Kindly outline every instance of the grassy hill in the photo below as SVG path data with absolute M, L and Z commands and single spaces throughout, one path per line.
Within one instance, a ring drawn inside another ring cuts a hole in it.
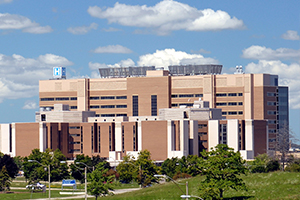
M 278 172 L 273 173 L 251 174 L 243 177 L 248 188 L 248 191 L 236 191 L 232 190 L 224 192 L 224 199 L 291 199 L 300 199 L 300 173 Z M 176 199 L 180 199 L 181 192 L 172 181 L 164 184 L 156 184 L 151 187 L 147 188 L 134 192 L 107 197 L 104 199 L 111 200 L 132 200 L 136 199 L 143 200 L 151 200 Z M 189 194 L 198 195 L 197 191 L 201 180 L 203 180 L 203 177 L 194 177 L 196 178 L 186 179 L 179 182 L 183 184 L 181 187 L 184 192 L 185 190 L 185 182 L 188 181 L 189 187 Z

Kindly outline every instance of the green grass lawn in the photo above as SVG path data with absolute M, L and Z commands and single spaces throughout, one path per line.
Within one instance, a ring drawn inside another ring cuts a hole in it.
M 224 199 L 273 199 L 300 199 L 300 173 L 278 172 L 273 173 L 259 174 L 250 174 L 243 177 L 248 188 L 248 191 L 236 191 L 232 190 L 224 192 Z M 112 196 L 105 198 L 108 200 L 130 200 L 137 199 L 144 200 L 155 199 L 159 200 L 174 199 L 180 199 L 181 192 L 173 182 L 169 182 L 164 184 L 157 184 L 151 187 L 142 189 L 138 191 Z M 179 181 L 184 184 L 187 180 L 189 184 L 189 194 L 198 195 L 198 189 L 200 182 L 205 177 L 197 177 L 189 179 Z M 185 191 L 185 187 L 183 184 L 181 187 L 183 191 Z
M 37 192 L 31 193 L 30 191 L 26 190 L 11 190 L 12 193 L 0 193 L 0 199 L 3 200 L 14 200 L 29 199 L 46 198 L 48 198 L 48 191 L 46 191 L 46 193 L 41 192 Z M 71 195 L 60 195 L 59 192 L 61 191 L 52 191 L 51 189 L 51 197 L 66 197 Z

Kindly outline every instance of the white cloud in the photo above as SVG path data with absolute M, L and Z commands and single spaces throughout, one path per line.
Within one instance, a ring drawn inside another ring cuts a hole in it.
M 0 0 L 0 4 L 10 3 L 14 0 Z
M 227 12 L 219 10 L 215 11 L 210 9 L 199 10 L 186 4 L 170 0 L 163 0 L 152 7 L 145 5 L 140 6 L 138 5 L 133 6 L 119 3 L 117 2 L 113 7 L 102 9 L 97 6 L 89 7 L 88 12 L 91 16 L 103 19 L 107 19 L 109 23 L 117 23 L 126 26 L 149 28 L 154 29 L 158 34 L 163 35 L 167 34 L 172 31 L 176 30 L 199 31 L 214 31 L 228 29 L 241 29 L 245 28 L 243 21 L 229 15 Z
M 143 65 L 148 66 L 167 67 L 170 65 L 176 65 L 183 64 L 181 65 L 192 64 L 216 64 L 219 62 L 218 61 L 212 58 L 206 58 L 199 54 L 189 54 L 185 52 L 179 51 L 174 50 L 176 49 L 167 49 L 163 50 L 156 50 L 156 52 L 152 54 L 148 54 L 140 56 L 138 63 L 138 65 L 143 66 Z
M 24 109 L 37 109 L 38 107 L 38 106 L 35 101 L 29 100 L 25 102 L 23 108 Z
M 288 86 L 289 88 L 289 95 L 290 95 L 289 99 L 291 108 L 295 109 L 299 109 L 300 107 L 300 86 L 299 88 L 300 82 L 299 76 L 300 72 L 300 65 L 299 63 L 295 63 L 288 65 L 277 60 L 275 61 L 259 60 L 258 64 L 253 62 L 249 64 L 245 67 L 245 71 L 248 73 L 264 73 L 277 74 L 279 77 L 279 84 L 284 86 Z
M 99 25 L 95 23 L 91 23 L 93 24 L 90 24 L 90 26 L 85 26 L 75 27 L 71 27 L 67 29 L 70 33 L 75 34 L 76 34 L 80 35 L 85 34 L 92 30 L 96 30 L 98 26 Z
M 102 30 L 106 32 L 114 32 L 121 31 L 121 29 L 113 28 L 114 27 L 110 27 L 107 29 L 103 28 Z
M 4 99 L 15 99 L 29 97 L 33 96 L 38 94 L 38 81 L 51 78 L 52 72 L 52 68 L 55 66 L 68 66 L 74 64 L 63 57 L 51 54 L 40 55 L 38 58 L 24 58 L 23 56 L 14 54 L 11 57 L 0 53 L 0 102 Z
M 132 50 L 131 50 L 126 47 L 119 45 L 109 45 L 107 46 L 99 47 L 94 50 L 91 51 L 94 53 L 118 53 L 125 54 L 132 53 Z
M 19 15 L 4 13 L 0 13 L 0 29 L 22 29 L 23 32 L 26 32 L 38 34 L 48 33 L 53 31 L 51 27 L 49 26 L 42 27 L 37 23 L 32 21 L 26 17 Z
M 282 59 L 286 60 L 293 59 L 299 60 L 300 56 L 300 49 L 298 50 L 291 49 L 285 48 L 279 48 L 275 50 L 271 49 L 272 48 L 267 48 L 263 46 L 258 46 L 254 45 L 250 47 L 244 50 L 243 49 L 243 53 L 242 57 L 245 58 L 249 59 L 266 60 L 275 60 Z
M 288 40 L 300 40 L 300 36 L 299 36 L 297 31 L 289 30 L 281 36 L 283 39 Z

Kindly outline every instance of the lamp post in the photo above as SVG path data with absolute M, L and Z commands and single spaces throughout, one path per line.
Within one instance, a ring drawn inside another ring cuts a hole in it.
M 184 191 L 178 186 L 180 185 L 184 185 L 176 181 L 170 177 L 166 175 L 156 175 L 158 174 L 154 175 L 154 177 L 161 178 L 161 177 L 164 178 L 169 178 L 179 189 L 183 194 L 183 195 L 179 196 L 184 199 L 188 199 L 192 197 L 197 198 L 203 200 L 201 197 L 196 196 L 192 195 L 188 195 L 188 182 L 187 180 L 185 184 L 186 186 L 186 193 L 184 194 Z
M 81 164 L 85 165 L 84 170 L 85 170 L 85 200 L 87 200 L 87 169 L 89 166 L 82 162 L 75 162 L 75 164 L 79 164 Z M 78 169 L 82 169 L 81 170 L 84 168 L 81 168 L 78 167 L 75 165 L 75 168 L 76 166 Z
M 28 162 L 35 162 L 39 164 L 44 167 L 48 168 L 48 175 L 49 187 L 48 185 L 49 189 L 49 200 L 51 199 L 51 191 L 50 176 L 50 163 L 48 166 L 44 165 L 38 161 L 36 160 L 28 160 Z
M 141 185 L 140 183 L 139 187 L 142 188 L 142 174 L 141 163 L 139 166 L 139 174 L 141 178 Z M 123 164 L 130 164 L 134 166 L 136 166 L 136 165 L 130 162 L 126 162 Z

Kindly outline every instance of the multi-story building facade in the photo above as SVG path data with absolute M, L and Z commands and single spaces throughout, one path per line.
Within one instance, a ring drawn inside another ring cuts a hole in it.
M 121 70 L 113 71 L 113 72 L 102 70 L 103 78 L 91 79 L 73 79 L 41 80 L 39 84 L 40 103 L 40 107 L 45 108 L 53 108 L 55 104 L 59 103 L 68 104 L 71 110 L 84 111 L 95 111 L 97 117 L 146 116 L 157 116 L 159 109 L 168 108 L 176 108 L 183 105 L 191 107 L 194 101 L 200 98 L 209 102 L 210 108 L 221 108 L 223 117 L 227 119 L 248 120 L 268 120 L 269 146 L 269 150 L 274 150 L 276 141 L 276 135 L 281 125 L 284 121 L 288 121 L 288 87 L 278 86 L 278 76 L 267 74 L 207 74 L 210 73 L 220 73 L 220 66 L 216 66 L 216 71 L 207 71 L 207 66 L 199 73 L 195 73 L 195 68 L 190 68 L 180 71 L 178 66 L 170 67 L 170 72 L 166 70 L 151 70 L 146 72 L 142 71 L 138 76 L 128 77 L 126 73 Z

